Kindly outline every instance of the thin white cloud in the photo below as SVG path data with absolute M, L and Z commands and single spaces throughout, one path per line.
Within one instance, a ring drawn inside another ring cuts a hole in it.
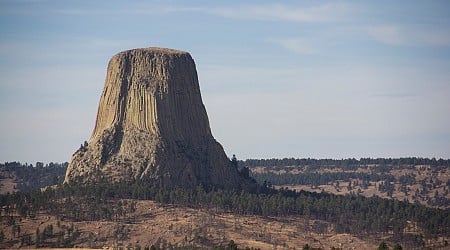
M 285 38 L 283 39 L 269 39 L 268 41 L 272 43 L 276 44 L 284 48 L 297 54 L 305 55 L 309 55 L 318 53 L 317 49 L 311 44 L 311 42 L 305 39 L 301 38 Z
M 426 31 L 418 32 L 417 37 L 422 43 L 430 45 L 439 46 L 449 46 L 450 44 L 450 31 L 448 28 L 448 30 L 428 31 Z
M 406 42 L 404 37 L 403 36 L 399 31 L 398 27 L 394 26 L 376 26 L 374 27 L 369 27 L 368 30 L 368 34 L 376 40 L 382 43 L 392 45 L 401 45 L 405 43 Z
M 424 27 L 405 27 L 398 25 L 386 25 L 382 26 L 377 26 L 367 27 L 367 34 L 377 41 L 389 45 L 397 45 L 420 46 L 450 46 L 450 30 L 443 30 L 435 29 Z
M 348 4 L 333 4 L 335 3 L 312 6 L 302 7 L 283 5 L 285 4 L 264 4 L 242 5 L 211 7 L 190 7 L 178 6 L 150 5 L 146 4 L 123 9 L 60 9 L 55 10 L 56 13 L 67 15 L 82 15 L 115 14 L 162 14 L 182 12 L 195 12 L 219 16 L 227 18 L 236 19 L 252 20 L 271 21 L 309 22 L 335 21 L 346 17 L 352 11 L 352 7 Z
M 296 7 L 279 4 L 267 4 L 261 5 L 251 5 L 227 7 L 207 8 L 198 9 L 204 12 L 214 14 L 229 18 L 258 20 L 271 21 L 281 21 L 304 22 L 315 22 L 335 20 L 345 17 L 352 9 L 349 4 L 329 4 L 307 7 Z

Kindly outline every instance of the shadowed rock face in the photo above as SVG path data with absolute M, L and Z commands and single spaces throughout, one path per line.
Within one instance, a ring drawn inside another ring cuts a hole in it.
M 240 188 L 248 185 L 249 181 L 241 176 L 225 154 L 220 144 L 213 138 L 205 108 L 202 102 L 195 64 L 189 53 L 175 50 L 158 48 L 146 48 L 124 51 L 114 56 L 109 62 L 105 84 L 100 100 L 95 127 L 87 147 L 83 147 L 74 153 L 66 173 L 65 182 L 91 183 L 101 181 L 118 182 L 128 180 L 142 179 L 156 182 L 160 185 L 187 187 L 191 188 L 201 185 L 207 187 Z

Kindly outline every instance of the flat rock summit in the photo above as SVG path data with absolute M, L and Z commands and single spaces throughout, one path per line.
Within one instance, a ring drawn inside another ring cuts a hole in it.
M 109 61 L 105 83 L 101 96 L 94 130 L 88 142 L 75 152 L 68 167 L 65 178 L 65 183 L 94 183 L 102 181 L 117 182 L 132 180 L 150 181 L 162 186 L 175 186 L 193 188 L 197 186 L 239 189 L 249 185 L 251 181 L 241 173 L 226 155 L 222 147 L 212 136 L 206 111 L 201 96 L 195 64 L 189 53 L 172 49 L 158 48 L 143 48 L 129 50 L 118 53 Z

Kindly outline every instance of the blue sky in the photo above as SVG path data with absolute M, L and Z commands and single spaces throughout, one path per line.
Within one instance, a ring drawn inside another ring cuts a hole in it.
M 450 158 L 450 5 L 448 1 L 270 1 L 88 1 L 0 0 L 0 161 L 19 161 L 33 163 L 37 161 L 69 161 L 72 154 L 84 140 L 88 140 L 94 126 L 98 102 L 103 87 L 108 59 L 119 51 L 139 47 L 159 46 L 189 51 L 196 62 L 203 98 L 209 117 L 213 133 L 229 155 L 236 154 L 239 159 L 254 158 L 308 157 L 317 158 L 403 157 L 408 156 Z

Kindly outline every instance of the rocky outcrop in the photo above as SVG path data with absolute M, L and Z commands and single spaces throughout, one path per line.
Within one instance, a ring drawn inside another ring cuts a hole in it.
M 223 148 L 212 136 L 206 111 L 202 101 L 195 64 L 189 53 L 177 50 L 158 48 L 145 48 L 125 51 L 114 56 L 109 62 L 105 84 L 100 100 L 95 127 L 89 142 L 74 153 L 65 177 L 65 183 L 89 183 L 101 181 L 115 182 L 140 179 L 155 182 L 159 185 L 167 186 L 194 187 L 198 186 L 228 188 L 238 189 L 248 185 L 250 181 L 242 176 L 225 154 Z

